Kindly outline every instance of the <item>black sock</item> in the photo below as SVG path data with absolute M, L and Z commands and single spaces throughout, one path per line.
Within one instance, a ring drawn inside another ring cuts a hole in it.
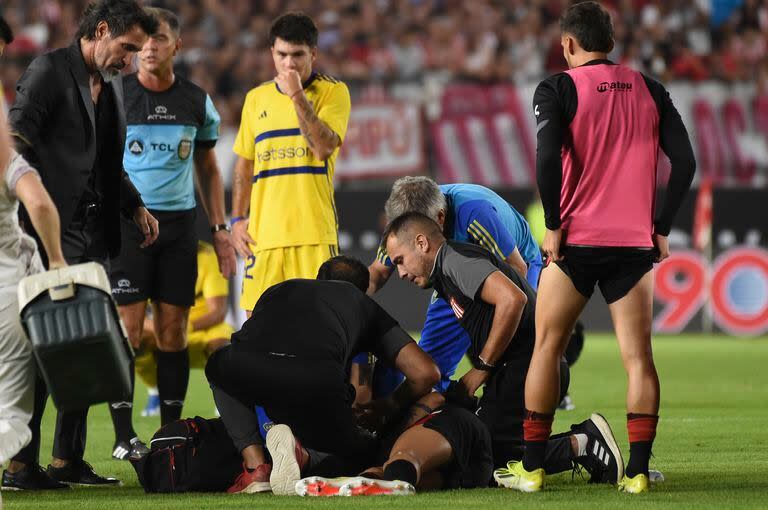
M 131 382 L 130 401 L 117 401 L 108 403 L 115 433 L 115 442 L 128 442 L 136 436 L 132 421 L 134 386 L 135 385 L 134 360 L 131 360 L 129 369 Z
M 398 459 L 386 466 L 384 470 L 384 478 L 391 481 L 396 480 L 407 482 L 415 486 L 417 482 L 417 469 L 413 464 L 405 460 Z
M 653 441 L 643 441 L 630 443 L 630 458 L 626 468 L 625 473 L 628 478 L 632 478 L 638 474 L 643 474 L 648 475 L 649 469 L 649 462 Z
M 161 425 L 180 419 L 188 385 L 190 372 L 188 350 L 186 349 L 176 352 L 165 352 L 159 350 L 155 352 L 157 363 L 157 383 L 160 402 Z

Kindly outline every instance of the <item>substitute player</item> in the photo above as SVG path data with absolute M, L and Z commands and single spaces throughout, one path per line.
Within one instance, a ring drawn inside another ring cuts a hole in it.
M 628 379 L 627 422 L 631 456 L 619 488 L 632 494 L 649 490 L 648 463 L 658 420 L 659 382 L 652 355 L 651 340 L 653 288 L 653 264 L 669 256 L 668 235 L 676 213 L 690 185 L 696 167 L 687 131 L 664 86 L 636 71 L 609 61 L 606 56 L 613 49 L 613 29 L 609 13 L 593 1 L 571 6 L 561 17 L 562 45 L 569 70 L 546 79 L 536 88 L 533 103 L 537 123 L 537 177 L 545 213 L 547 231 L 543 247 L 551 262 L 542 272 L 539 290 L 540 307 L 536 311 L 536 340 L 525 389 L 525 453 L 522 463 L 513 464 L 509 486 L 526 492 L 542 489 L 544 453 L 558 399 L 559 361 L 577 318 L 598 284 L 609 307 Z M 656 172 L 659 148 L 663 149 L 671 161 L 671 173 L 665 202 L 656 207 Z
M 122 228 L 123 248 L 111 270 L 112 291 L 133 347 L 140 346 L 147 302 L 151 298 L 157 345 L 157 372 L 161 422 L 165 424 L 180 417 L 189 379 L 189 358 L 187 348 L 187 323 L 190 306 L 194 304 L 197 269 L 197 238 L 195 232 L 195 176 L 199 186 L 199 195 L 212 225 L 213 243 L 222 276 L 229 277 L 234 271 L 236 262 L 224 210 L 224 188 L 213 149 L 219 134 L 219 116 L 208 94 L 197 86 L 174 73 L 173 61 L 181 46 L 179 19 L 166 9 L 151 9 L 152 14 L 159 20 L 158 31 L 149 38 L 139 54 L 138 72 L 124 77 L 124 101 L 128 124 L 123 163 L 127 172 L 149 208 L 164 226 L 161 236 L 151 248 L 138 249 L 138 232 L 125 223 Z M 121 413 L 121 420 L 115 422 L 115 456 L 127 457 L 126 451 L 136 446 L 131 421 L 132 402 L 111 403 L 113 410 Z
M 317 57 L 317 29 L 312 20 L 303 14 L 289 13 L 278 18 L 270 28 L 269 41 L 277 75 L 274 80 L 260 85 L 248 93 L 243 107 L 239 132 L 233 150 L 238 156 L 234 174 L 232 216 L 233 239 L 237 252 L 246 259 L 240 305 L 249 315 L 261 294 L 269 287 L 290 278 L 313 278 L 324 261 L 337 253 L 337 228 L 333 184 L 336 157 L 345 135 L 350 112 L 350 96 L 345 84 L 331 77 L 314 72 L 313 65 Z
M 198 274 L 195 289 L 195 303 L 190 310 L 187 333 L 187 343 L 191 368 L 203 369 L 210 354 L 227 344 L 234 330 L 225 320 L 227 312 L 227 300 L 229 292 L 229 282 L 219 273 L 217 257 L 211 244 L 198 240 L 197 261 Z M 142 416 L 150 416 L 159 415 L 160 405 L 157 390 L 157 365 L 155 360 L 156 348 L 154 325 L 151 320 L 146 320 L 140 354 L 135 358 L 136 373 L 149 389 L 149 397 L 147 406 L 142 412 Z

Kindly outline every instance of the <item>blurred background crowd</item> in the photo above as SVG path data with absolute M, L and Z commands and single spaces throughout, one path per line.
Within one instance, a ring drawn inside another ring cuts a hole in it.
M 558 17 L 569 0 L 153 0 L 145 3 L 175 10 L 183 20 L 183 47 L 178 70 L 210 92 L 226 126 L 236 126 L 245 93 L 256 84 L 271 79 L 274 70 L 268 48 L 267 32 L 272 19 L 287 10 L 301 10 L 313 16 L 320 30 L 318 70 L 345 79 L 356 98 L 388 93 L 424 101 L 445 83 L 460 82 L 529 84 L 565 67 L 559 42 Z M 611 56 L 665 82 L 680 80 L 752 81 L 763 91 L 768 87 L 768 0 L 609 0 L 602 2 L 614 12 L 617 44 Z M 71 41 L 86 0 L 2 0 L 4 15 L 17 32 L 17 40 L 6 50 L 9 57 L 0 74 L 7 95 L 12 99 L 12 87 L 31 58 L 45 49 L 66 46 Z

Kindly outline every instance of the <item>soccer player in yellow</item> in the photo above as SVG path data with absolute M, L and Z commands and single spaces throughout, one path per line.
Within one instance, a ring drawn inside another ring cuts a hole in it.
M 334 199 L 333 178 L 336 157 L 345 135 L 350 112 L 350 96 L 345 84 L 331 77 L 314 72 L 312 68 L 317 56 L 317 29 L 312 20 L 304 14 L 290 13 L 278 18 L 271 27 L 269 36 L 272 54 L 277 74 L 274 80 L 262 84 L 248 92 L 242 111 L 240 127 L 233 149 L 238 156 L 234 174 L 232 216 L 232 237 L 237 253 L 246 259 L 242 294 L 240 304 L 249 316 L 260 295 L 270 286 L 291 278 L 314 278 L 320 265 L 329 258 L 337 254 L 337 222 Z
M 227 343 L 235 329 L 224 321 L 227 312 L 228 280 L 223 277 L 219 271 L 217 257 L 212 245 L 198 240 L 197 258 L 198 274 L 195 286 L 195 302 L 189 313 L 187 337 L 190 367 L 203 369 L 210 354 Z M 146 319 L 140 354 L 136 357 L 135 364 L 136 372 L 149 390 L 150 398 L 141 416 L 150 416 L 159 415 L 159 399 L 157 395 L 157 366 L 154 355 L 156 343 L 154 336 L 153 321 Z

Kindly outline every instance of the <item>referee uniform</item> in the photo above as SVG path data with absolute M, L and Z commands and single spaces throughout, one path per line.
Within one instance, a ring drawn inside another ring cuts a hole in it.
M 338 254 L 337 230 L 338 226 L 334 197 L 333 178 L 338 147 L 325 162 L 314 155 L 302 133 L 292 100 L 281 92 L 273 80 L 252 89 L 245 98 L 239 131 L 233 148 L 234 152 L 254 164 L 250 200 L 248 233 L 257 244 L 251 247 L 253 254 L 245 262 L 240 308 L 250 312 L 262 293 L 271 286 L 291 278 L 314 278 L 320 265 L 329 258 Z M 351 108 L 349 92 L 345 84 L 327 75 L 312 73 L 302 86 L 319 119 L 344 140 Z

